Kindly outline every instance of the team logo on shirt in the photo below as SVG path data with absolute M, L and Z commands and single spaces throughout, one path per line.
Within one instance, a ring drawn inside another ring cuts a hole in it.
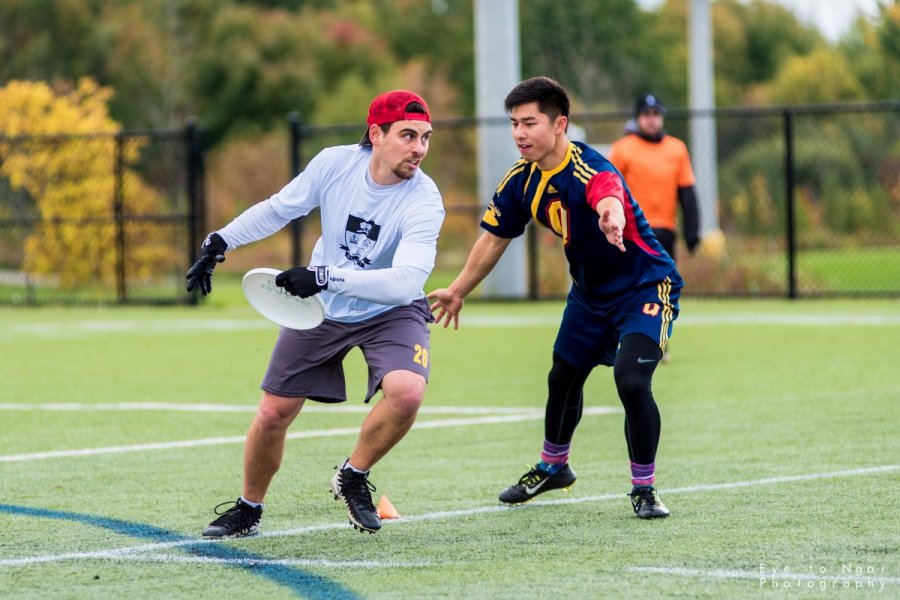
M 483 222 L 495 227 L 499 227 L 499 217 L 501 216 L 501 212 L 496 206 L 492 200 L 489 205 L 483 217 Z
M 367 257 L 375 246 L 380 232 L 380 226 L 372 221 L 362 219 L 353 215 L 349 215 L 345 233 L 345 244 L 339 247 L 345 251 L 345 257 L 363 269 L 372 262 Z

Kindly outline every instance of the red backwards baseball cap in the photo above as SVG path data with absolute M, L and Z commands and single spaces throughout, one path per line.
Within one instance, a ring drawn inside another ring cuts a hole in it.
M 394 90 L 377 95 L 370 104 L 367 121 L 367 126 L 378 125 L 383 125 L 402 120 L 414 120 L 431 122 L 429 108 L 423 98 L 412 92 L 404 90 Z M 419 103 L 425 109 L 425 113 L 406 112 L 407 106 L 413 102 Z

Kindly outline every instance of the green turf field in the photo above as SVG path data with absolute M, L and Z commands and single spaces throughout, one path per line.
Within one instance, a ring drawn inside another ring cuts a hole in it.
M 653 388 L 664 419 L 658 462 L 658 487 L 673 516 L 650 522 L 635 519 L 625 494 L 630 488 L 618 401 L 609 369 L 596 370 L 585 390 L 588 408 L 573 443 L 572 465 L 580 477 L 570 494 L 554 491 L 525 507 L 500 507 L 495 496 L 535 461 L 541 444 L 545 378 L 562 304 L 467 304 L 460 331 L 432 330 L 432 381 L 416 428 L 374 469 L 372 480 L 402 514 L 376 535 L 359 534 L 347 525 L 343 506 L 326 492 L 333 467 L 348 454 L 363 416 L 364 366 L 357 351 L 348 359 L 349 411 L 304 411 L 293 427 L 283 466 L 268 496 L 262 536 L 232 542 L 201 542 L 198 533 L 213 517 L 212 508 L 240 493 L 242 441 L 259 395 L 258 387 L 276 332 L 225 285 L 201 308 L 0 310 L 0 598 L 615 598 L 900 597 L 900 379 L 897 375 L 900 305 L 897 301 L 733 302 L 683 301 L 673 340 L 673 362 L 658 369 Z

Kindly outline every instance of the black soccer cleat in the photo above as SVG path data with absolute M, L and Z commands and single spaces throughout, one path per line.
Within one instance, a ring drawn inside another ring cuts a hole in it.
M 540 494 L 551 490 L 560 489 L 568 491 L 576 480 L 576 473 L 566 464 L 556 473 L 552 475 L 538 468 L 537 465 L 522 476 L 517 483 L 511 486 L 501 493 L 499 497 L 500 501 L 507 504 L 524 504 Z
M 634 486 L 629 495 L 634 511 L 638 517 L 645 519 L 662 518 L 669 516 L 670 512 L 660 499 L 657 490 L 652 486 Z
M 335 500 L 339 499 L 343 500 L 347 507 L 349 522 L 357 529 L 362 532 L 376 533 L 381 527 L 381 520 L 373 503 L 371 493 L 376 491 L 376 487 L 367 479 L 367 475 L 359 474 L 348 467 L 340 468 L 336 467 L 337 471 L 331 481 L 331 489 Z
M 258 534 L 263 508 L 247 505 L 239 497 L 234 503 L 226 502 L 216 506 L 214 510 L 219 517 L 209 524 L 202 532 L 203 538 L 220 539 L 253 536 Z M 220 508 L 228 505 L 232 506 L 223 512 L 219 512 Z

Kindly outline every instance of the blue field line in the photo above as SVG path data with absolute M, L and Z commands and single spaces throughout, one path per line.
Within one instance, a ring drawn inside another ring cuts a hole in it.
M 178 533 L 147 524 L 133 522 L 87 514 L 6 504 L 0 504 L 0 511 L 10 514 L 75 522 L 109 530 L 115 533 L 160 542 L 196 542 L 186 544 L 179 548 L 193 555 L 226 560 L 266 560 L 263 557 L 239 550 L 224 544 L 192 539 Z M 225 565 L 231 568 L 240 568 L 253 575 L 262 577 L 291 590 L 299 596 L 316 600 L 356 600 L 359 596 L 340 584 L 320 575 L 289 566 L 269 563 L 261 564 L 251 564 L 234 563 Z

